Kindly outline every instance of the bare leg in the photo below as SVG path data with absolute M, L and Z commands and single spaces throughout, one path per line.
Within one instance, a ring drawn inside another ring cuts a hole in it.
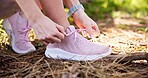
M 34 0 L 40 9 L 42 10 L 42 7 L 39 0 Z M 25 19 L 27 19 L 23 12 L 21 10 L 20 12 L 20 16 L 24 18 Z
M 60 25 L 64 26 L 65 29 L 70 25 L 68 19 L 67 21 L 66 15 L 64 9 L 63 0 L 40 0 L 41 2 L 42 7 L 45 13 L 45 15 L 46 15 L 55 22 Z
M 35 0 L 36 3 L 41 10 L 42 10 L 42 7 L 39 0 Z

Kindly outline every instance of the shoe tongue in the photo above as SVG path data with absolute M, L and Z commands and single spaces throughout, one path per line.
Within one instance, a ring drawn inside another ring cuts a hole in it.
M 27 20 L 20 16 L 18 18 L 18 22 L 21 23 L 27 22 Z
M 26 21 L 28 20 L 19 15 L 17 21 L 19 25 L 19 30 L 24 30 L 30 26 L 27 25 L 29 25 L 28 21 Z
M 71 25 L 69 26 L 68 27 L 66 31 L 66 33 L 69 33 L 75 31 L 75 27 Z

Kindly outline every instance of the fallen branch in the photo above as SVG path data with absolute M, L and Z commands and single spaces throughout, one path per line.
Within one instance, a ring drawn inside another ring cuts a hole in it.
M 107 59 L 113 61 L 115 60 L 121 63 L 127 62 L 131 62 L 137 60 L 147 60 L 148 62 L 148 53 L 144 52 L 145 53 L 133 53 L 124 55 L 122 54 L 114 55 L 110 55 L 104 58 L 105 59 Z

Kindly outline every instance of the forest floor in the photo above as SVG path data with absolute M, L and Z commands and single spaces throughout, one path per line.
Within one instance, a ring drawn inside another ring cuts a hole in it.
M 0 78 L 52 78 L 148 78 L 148 59 L 136 60 L 131 61 L 133 62 L 125 62 L 121 63 L 122 59 L 117 60 L 118 58 L 114 60 L 105 59 L 101 59 L 94 61 L 79 62 L 77 61 L 57 60 L 47 58 L 44 56 L 45 46 L 40 45 L 38 41 L 34 41 L 33 43 L 37 49 L 35 52 L 23 55 L 19 55 L 15 53 L 14 52 L 11 48 L 11 46 L 3 43 L 0 48 Z M 113 20 L 109 18 L 110 19 L 102 20 L 98 21 L 100 28 L 101 33 L 99 38 L 97 38 L 94 42 L 99 44 L 108 45 L 112 47 L 113 53 L 120 55 L 120 54 L 125 55 L 127 55 L 133 53 L 148 53 L 148 25 L 147 20 L 143 19 L 127 18 L 117 18 L 113 19 Z

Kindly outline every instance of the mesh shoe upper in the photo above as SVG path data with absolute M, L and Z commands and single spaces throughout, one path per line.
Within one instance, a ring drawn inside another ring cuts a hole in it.
M 7 20 L 7 22 L 5 22 L 10 24 L 9 28 L 6 28 L 6 30 L 7 32 L 8 30 L 7 29 L 12 29 L 10 30 L 9 31 L 11 31 L 11 33 L 9 35 L 11 36 L 12 40 L 11 40 L 14 45 L 12 45 L 12 49 L 13 48 L 15 52 L 19 53 L 23 53 L 23 52 L 26 53 L 30 51 L 34 51 L 35 49 L 35 48 L 31 43 L 29 40 L 28 36 L 29 32 L 30 28 L 31 29 L 29 25 L 27 20 L 23 18 L 19 15 L 19 12 L 17 12 L 17 13 L 13 15 L 7 19 L 5 19 L 4 22 Z M 20 50 L 21 52 L 19 52 Z
M 65 39 L 60 43 L 49 44 L 47 47 L 48 48 L 59 48 L 65 50 L 65 51 L 77 54 L 84 55 L 89 55 L 102 54 L 108 52 L 109 48 L 110 47 L 108 47 L 101 45 L 93 43 L 88 40 L 78 33 L 74 26 L 69 26 L 66 31 L 67 33 Z

